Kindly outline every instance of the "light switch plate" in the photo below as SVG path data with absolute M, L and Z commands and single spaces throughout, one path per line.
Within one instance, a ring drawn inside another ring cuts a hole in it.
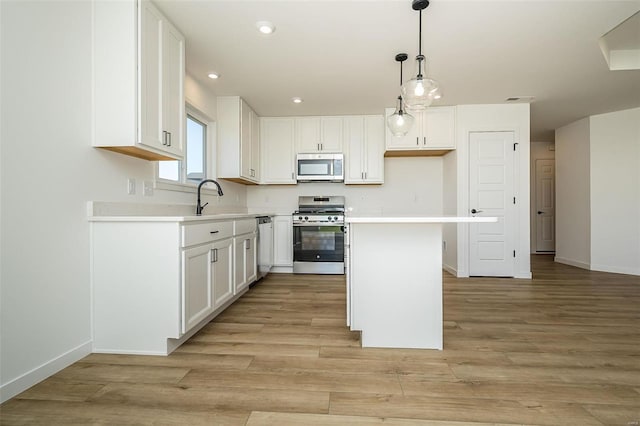
M 127 193 L 130 195 L 135 195 L 136 191 L 136 180 L 133 178 L 129 178 L 128 180 Z
M 154 191 L 153 186 L 153 182 L 149 181 L 144 181 L 143 184 L 143 195 L 146 196 L 153 196 Z

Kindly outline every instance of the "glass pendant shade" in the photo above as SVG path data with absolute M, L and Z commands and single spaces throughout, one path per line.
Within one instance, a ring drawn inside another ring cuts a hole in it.
M 398 105 L 394 113 L 387 118 L 387 125 L 389 129 L 393 136 L 400 137 L 405 136 L 411 128 L 413 124 L 414 120 L 413 116 L 403 111 L 402 106 L 402 98 L 398 97 Z
M 418 72 L 415 78 L 412 79 L 403 84 L 401 88 L 401 93 L 406 105 L 407 109 L 415 111 L 423 110 L 429 106 L 430 106 L 434 99 L 439 99 L 443 96 L 438 82 L 432 79 L 424 77 L 423 67 L 424 57 L 419 56 L 417 57 L 418 67 Z

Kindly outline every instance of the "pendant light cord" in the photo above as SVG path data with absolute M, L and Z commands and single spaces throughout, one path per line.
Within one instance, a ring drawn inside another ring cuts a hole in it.
M 422 9 L 420 9 L 419 12 L 419 55 L 422 56 Z
M 419 54 L 417 58 L 418 62 L 418 72 L 417 77 L 420 81 L 423 77 L 422 72 L 422 68 L 421 64 L 424 59 L 424 57 L 422 54 L 422 9 L 420 9 L 419 12 Z

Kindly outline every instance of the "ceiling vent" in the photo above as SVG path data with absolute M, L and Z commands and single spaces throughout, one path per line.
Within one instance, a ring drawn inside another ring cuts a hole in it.
M 529 103 L 533 102 L 534 98 L 534 96 L 519 96 L 515 97 L 508 97 L 505 102 L 516 103 Z

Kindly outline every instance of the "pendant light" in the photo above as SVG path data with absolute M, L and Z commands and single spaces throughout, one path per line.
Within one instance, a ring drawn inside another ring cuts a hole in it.
M 422 110 L 431 105 L 433 100 L 442 98 L 442 92 L 438 82 L 432 79 L 426 77 L 425 66 L 425 58 L 422 52 L 422 10 L 426 9 L 429 5 L 429 0 L 413 0 L 412 8 L 419 11 L 419 53 L 416 57 L 417 63 L 417 76 L 403 85 L 401 91 L 403 98 L 408 109 L 417 111 Z
M 402 96 L 398 96 L 398 103 L 395 112 L 387 118 L 387 124 L 391 132 L 394 136 L 401 137 L 407 134 L 413 124 L 414 118 L 413 116 L 403 111 L 403 103 Z M 400 63 L 400 84 L 402 87 L 402 64 L 408 57 L 406 53 L 400 53 L 395 56 L 395 60 Z

